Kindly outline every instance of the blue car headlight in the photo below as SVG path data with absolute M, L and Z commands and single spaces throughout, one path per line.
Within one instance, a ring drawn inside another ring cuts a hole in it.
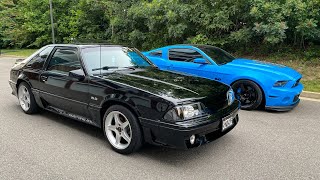
M 277 81 L 273 86 L 276 87 L 283 87 L 289 82 L 285 80 L 281 81 Z

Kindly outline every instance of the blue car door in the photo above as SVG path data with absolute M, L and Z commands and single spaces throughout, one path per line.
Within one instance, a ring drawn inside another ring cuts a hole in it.
M 194 63 L 195 58 L 203 58 L 205 59 L 200 53 L 193 49 L 189 48 L 173 48 L 168 50 L 168 61 L 170 64 L 168 70 L 176 71 L 203 77 L 207 76 L 204 73 L 212 70 L 212 66 L 211 66 L 209 61 L 206 60 L 208 64 L 204 64 Z

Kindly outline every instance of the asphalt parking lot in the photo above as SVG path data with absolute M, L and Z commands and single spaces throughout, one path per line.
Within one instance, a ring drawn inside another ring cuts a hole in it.
M 15 97 L 11 95 L 11 90 L 8 83 L 10 68 L 15 60 L 11 58 L 0 58 L 0 179 L 320 179 L 320 102 L 303 99 L 296 109 L 289 112 L 281 113 L 258 111 L 240 111 L 240 121 L 237 127 L 225 136 L 207 145 L 194 149 L 182 151 L 146 145 L 140 152 L 127 156 L 114 153 L 105 141 L 101 130 L 92 126 L 88 125 L 47 112 L 34 115 L 27 115 L 22 112 Z

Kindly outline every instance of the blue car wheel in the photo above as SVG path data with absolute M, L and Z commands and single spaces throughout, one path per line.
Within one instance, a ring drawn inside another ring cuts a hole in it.
M 235 93 L 236 98 L 241 102 L 241 109 L 250 110 L 251 110 L 255 109 L 261 105 L 263 98 L 263 93 L 261 89 L 257 84 L 252 81 L 248 80 L 238 80 L 240 81 L 236 81 L 232 86 L 233 89 Z

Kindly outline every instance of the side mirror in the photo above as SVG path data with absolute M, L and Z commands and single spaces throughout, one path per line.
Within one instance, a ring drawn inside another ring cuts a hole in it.
M 194 63 L 203 64 L 208 64 L 206 60 L 202 58 L 197 58 L 193 60 Z
M 85 75 L 82 69 L 75 69 L 77 70 L 73 70 L 69 72 L 69 77 L 75 78 L 76 79 L 80 81 L 84 80 L 85 79 Z

